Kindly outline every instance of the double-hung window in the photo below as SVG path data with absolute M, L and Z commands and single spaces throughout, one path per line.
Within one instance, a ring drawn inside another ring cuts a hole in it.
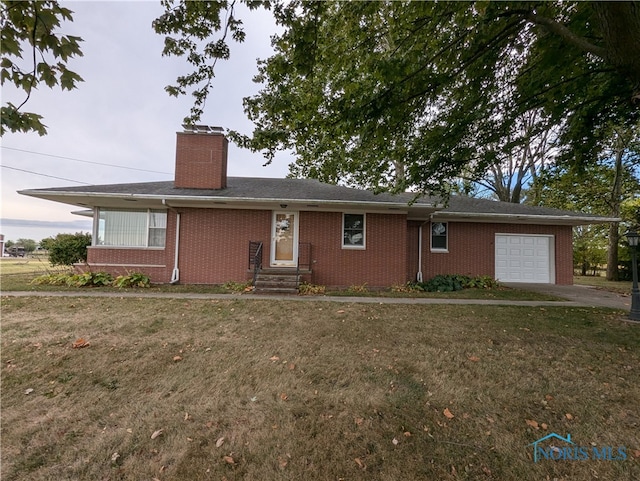
M 365 222 L 365 214 L 351 214 L 345 213 L 343 216 L 343 237 L 342 248 L 365 249 L 365 237 L 366 233 Z
M 164 210 L 128 210 L 106 209 L 100 208 L 98 212 L 98 219 L 94 236 L 94 245 L 103 246 L 126 247 L 165 247 L 167 214 Z
M 444 222 L 431 222 L 431 251 L 448 252 L 448 223 Z

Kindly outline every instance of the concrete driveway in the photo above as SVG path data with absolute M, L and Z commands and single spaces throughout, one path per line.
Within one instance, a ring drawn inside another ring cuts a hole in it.
M 630 311 L 631 298 L 630 294 L 625 296 L 614 293 L 591 286 L 573 285 L 559 285 L 526 283 L 505 283 L 509 287 L 552 295 L 590 307 L 606 307 L 626 310 Z

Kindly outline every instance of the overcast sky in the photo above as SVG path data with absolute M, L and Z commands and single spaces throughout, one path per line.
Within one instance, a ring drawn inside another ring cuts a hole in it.
M 189 72 L 189 67 L 183 59 L 161 57 L 163 38 L 152 31 L 151 22 L 163 12 L 158 1 L 127 1 L 123 2 L 63 2 L 74 12 L 74 22 L 62 24 L 60 32 L 83 37 L 83 57 L 72 60 L 68 67 L 86 80 L 73 92 L 42 87 L 34 93 L 24 109 L 43 115 L 48 135 L 8 133 L 2 138 L 1 161 L 2 199 L 0 229 L 6 240 L 29 238 L 37 241 L 61 232 L 91 231 L 91 221 L 70 213 L 75 207 L 16 194 L 17 190 L 89 184 L 102 184 L 172 180 L 175 160 L 175 132 L 182 130 L 181 121 L 189 112 L 191 98 L 171 98 L 164 90 L 165 86 L 174 82 L 177 76 Z M 276 30 L 270 13 L 240 10 L 239 14 L 245 24 L 247 35 L 245 43 L 231 45 L 231 60 L 218 62 L 213 91 L 201 123 L 250 133 L 252 127 L 242 110 L 242 98 L 257 92 L 259 87 L 251 81 L 257 71 L 256 58 L 267 58 L 271 54 L 270 37 Z M 292 159 L 284 153 L 266 168 L 262 156 L 231 145 L 229 151 L 229 176 L 285 177 Z M 19 105 L 26 95 L 6 84 L 2 88 L 2 101 Z M 147 172 L 93 164 L 86 161 L 153 171 Z M 50 177 L 15 170 L 36 172 Z

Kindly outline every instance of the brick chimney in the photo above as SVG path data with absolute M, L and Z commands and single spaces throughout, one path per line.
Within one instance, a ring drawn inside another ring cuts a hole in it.
M 221 127 L 199 126 L 183 126 L 186 130 L 177 133 L 175 179 L 174 184 L 176 188 L 217 189 L 224 189 L 227 185 L 227 163 L 228 141 L 224 135 Z

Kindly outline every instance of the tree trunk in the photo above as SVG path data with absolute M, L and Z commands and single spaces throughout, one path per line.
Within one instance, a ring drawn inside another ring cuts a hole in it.
M 611 194 L 610 203 L 610 213 L 612 217 L 619 217 L 620 213 L 622 186 L 622 178 L 623 174 L 622 163 L 624 148 L 621 144 L 623 143 L 620 138 L 619 132 L 615 151 L 616 158 L 613 189 Z M 617 281 L 619 277 L 618 262 L 619 223 L 615 222 L 610 224 L 609 230 L 608 243 L 607 269 L 606 276 L 607 280 L 612 281 Z

